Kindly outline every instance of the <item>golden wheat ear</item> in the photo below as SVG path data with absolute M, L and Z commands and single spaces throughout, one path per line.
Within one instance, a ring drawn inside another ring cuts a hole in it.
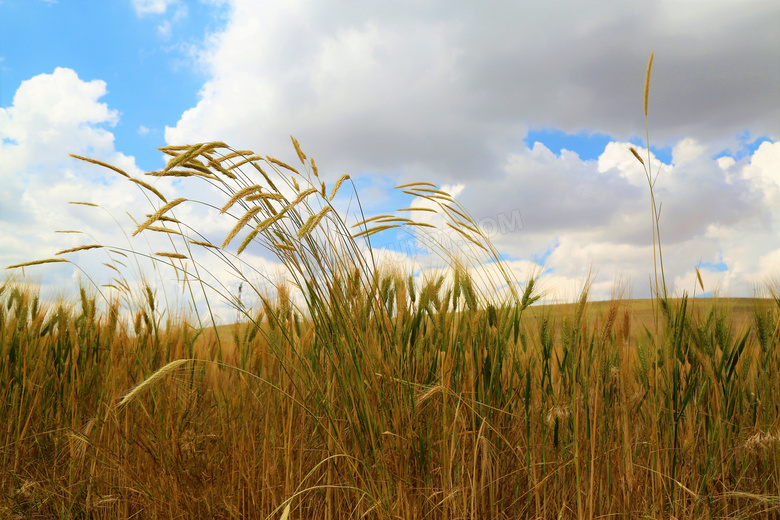
M 178 359 L 167 364 L 156 371 L 126 394 L 117 405 L 117 408 L 121 408 L 129 403 L 139 395 L 146 388 L 154 384 L 154 383 L 181 366 L 193 360 L 187 359 Z
M 32 261 L 8 266 L 7 265 L 6 269 L 13 269 L 50 263 L 69 262 L 69 260 L 62 258 L 52 258 L 48 259 Z
M 654 56 L 654 52 L 652 52 L 647 65 L 646 76 L 644 88 L 644 111 L 646 118 L 648 114 L 649 91 L 651 75 L 652 68 Z
M 643 160 L 638 153 L 634 147 L 633 146 L 628 149 L 631 151 L 631 152 L 635 157 L 642 165 L 643 166 L 645 166 L 645 164 Z

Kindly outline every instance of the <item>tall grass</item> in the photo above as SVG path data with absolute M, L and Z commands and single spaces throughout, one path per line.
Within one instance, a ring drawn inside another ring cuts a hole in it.
M 108 264 L 116 274 L 104 301 L 84 287 L 77 302 L 43 303 L 35 291 L 9 278 L 0 288 L 0 509 L 3 518 L 578 518 L 779 518 L 777 417 L 780 358 L 780 294 L 754 301 L 750 316 L 717 299 L 694 307 L 686 295 L 674 300 L 666 293 L 662 262 L 656 293 L 660 327 L 645 315 L 648 304 L 618 299 L 599 305 L 590 302 L 589 282 L 573 305 L 536 308 L 538 282 L 533 276 L 520 285 L 469 213 L 449 194 L 426 182 L 397 188 L 428 203 L 424 212 L 438 214 L 462 245 L 453 251 L 424 220 L 395 215 L 364 216 L 352 227 L 333 203 L 350 182 L 344 176 L 328 189 L 315 164 L 292 139 L 300 167 L 215 143 L 161 149 L 171 157 L 165 169 L 147 175 L 186 177 L 215 186 L 225 197 L 218 201 L 170 200 L 146 182 L 102 162 L 84 159 L 113 170 L 150 195 L 154 210 L 138 218 L 134 234 L 158 234 L 169 238 L 170 248 L 147 256 L 172 268 L 193 297 L 200 292 L 232 302 L 240 319 L 220 328 L 163 307 L 150 283 L 134 293 L 118 260 Z M 412 233 L 448 263 L 448 269 L 423 276 L 381 263 L 370 238 L 387 231 Z M 235 223 L 219 246 L 176 217 L 176 210 L 188 204 L 207 206 Z M 285 269 L 285 279 L 268 295 L 241 255 L 258 247 L 274 254 Z M 205 275 L 203 255 L 217 255 L 259 302 L 254 308 Z M 659 214 L 653 213 L 653 238 L 660 256 Z M 140 255 L 131 249 L 101 245 L 113 255 Z M 61 251 L 67 257 L 85 248 Z

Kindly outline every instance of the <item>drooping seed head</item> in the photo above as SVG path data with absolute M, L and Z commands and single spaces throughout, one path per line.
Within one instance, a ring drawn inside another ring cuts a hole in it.
M 644 167 L 645 165 L 645 164 L 643 160 L 634 147 L 633 146 L 629 148 L 631 152 Z

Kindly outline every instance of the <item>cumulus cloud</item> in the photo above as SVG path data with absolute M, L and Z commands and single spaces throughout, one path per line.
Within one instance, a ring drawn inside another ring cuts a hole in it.
M 97 100 L 106 94 L 106 84 L 101 80 L 82 81 L 72 69 L 58 68 L 51 74 L 41 74 L 21 83 L 14 97 L 12 106 L 0 109 L 0 149 L 5 162 L 0 174 L 4 186 L 0 217 L 4 243 L 15 242 L 26 246 L 4 248 L 0 255 L 0 261 L 5 265 L 34 259 L 51 247 L 46 238 L 58 227 L 74 223 L 73 216 L 80 211 L 66 203 L 93 196 L 110 207 L 119 200 L 127 201 L 127 196 L 120 190 L 103 192 L 104 188 L 111 187 L 114 181 L 107 173 L 77 164 L 68 154 L 75 153 L 112 161 L 134 174 L 140 173 L 131 158 L 114 150 L 114 136 L 108 129 L 118 121 L 118 113 Z
M 293 132 L 328 179 L 344 173 L 376 180 L 387 176 L 400 183 L 423 180 L 459 187 L 461 199 L 478 221 L 511 223 L 493 239 L 511 259 L 545 259 L 552 286 L 567 287 L 581 283 L 592 266 L 599 275 L 592 289 L 600 297 L 609 297 L 617 275 L 633 282 L 637 295 L 646 295 L 653 254 L 647 173 L 628 151 L 628 139 L 645 132 L 641 98 L 646 61 L 651 50 L 656 51 L 650 98 L 650 132 L 654 144 L 672 149 L 669 165 L 650 154 L 657 199 L 662 202 L 661 228 L 668 279 L 685 290 L 696 262 L 727 263 L 727 273 L 706 272 L 706 280 L 720 279 L 722 288 L 745 294 L 753 278 L 766 271 L 779 245 L 776 240 L 780 125 L 780 70 L 766 65 L 780 60 L 780 7 L 771 1 L 662 2 L 601 5 L 548 2 L 531 5 L 503 2 L 479 5 L 465 2 L 382 4 L 296 2 L 259 4 L 248 0 L 234 0 L 227 27 L 206 40 L 199 57 L 210 76 L 200 92 L 200 100 L 164 133 L 171 144 L 217 139 L 285 157 L 294 157 L 285 136 Z M 614 137 L 597 161 L 582 160 L 575 152 L 554 153 L 541 143 L 523 145 L 528 128 L 554 128 L 569 132 L 601 133 Z M 744 133 L 770 137 L 750 158 L 713 157 L 725 149 L 736 149 Z
M 38 218 L 23 202 L 22 194 L 28 190 L 31 184 L 39 183 L 42 187 L 63 183 L 68 174 L 66 166 L 73 163 L 67 158 L 68 153 L 85 153 L 103 155 L 113 152 L 113 135 L 106 128 L 116 123 L 118 116 L 116 112 L 97 100 L 107 92 L 105 83 L 98 80 L 87 82 L 81 81 L 72 69 L 57 68 L 53 74 L 42 74 L 22 83 L 14 96 L 13 105 L 7 108 L 0 108 L 0 133 L 4 166 L 2 172 L 5 199 L 0 207 L 0 219 L 7 222 L 15 222 Z
M 647 296 L 653 256 L 647 172 L 628 150 L 629 140 L 646 129 L 641 97 L 647 56 L 656 51 L 650 99 L 650 133 L 654 144 L 671 149 L 670 160 L 649 155 L 660 212 L 666 276 L 673 289 L 693 291 L 696 264 L 726 264 L 726 272 L 702 267 L 706 289 L 748 296 L 754 284 L 776 272 L 780 218 L 780 105 L 780 69 L 766 65 L 780 59 L 779 6 L 773 1 L 655 2 L 591 5 L 557 1 L 527 5 L 498 1 L 487 6 L 458 1 L 383 3 L 232 0 L 228 24 L 206 39 L 195 55 L 208 75 L 195 104 L 164 132 L 169 145 L 219 140 L 295 163 L 288 135 L 295 135 L 329 184 L 346 172 L 356 181 L 368 216 L 422 202 L 401 200 L 386 193 L 396 182 L 433 181 L 451 191 L 487 229 L 521 281 L 544 262 L 546 287 L 557 297 L 572 300 L 590 272 L 594 272 L 593 296 L 609 298 L 618 280 L 630 286 L 631 296 Z M 102 81 L 81 81 L 73 70 L 57 69 L 54 74 L 37 76 L 19 86 L 13 105 L 0 111 L 5 190 L 0 192 L 0 232 L 7 247 L 0 255 L 5 265 L 44 256 L 54 244 L 43 239 L 30 248 L 18 223 L 24 221 L 35 236 L 47 236 L 53 225 L 84 227 L 84 208 L 65 206 L 67 200 L 93 198 L 117 211 L 141 197 L 109 172 L 63 158 L 74 152 L 122 165 L 129 173 L 140 175 L 132 159 L 116 149 L 110 128 L 120 116 L 99 100 L 107 89 Z M 523 143 L 530 128 L 605 134 L 613 138 L 596 160 L 585 160 L 572 151 L 553 152 L 542 143 Z M 183 204 L 176 211 L 218 244 L 231 224 Z M 179 1 L 133 0 L 137 15 L 165 15 L 174 7 L 186 14 Z M 744 134 L 769 137 L 752 155 L 719 156 L 724 149 L 737 150 Z M 248 250 L 247 261 L 270 272 L 276 264 L 267 252 Z M 164 182 L 174 194 L 202 200 L 212 192 Z M 379 255 L 398 265 L 409 265 L 403 251 L 386 249 Z M 109 225 L 87 222 L 96 237 L 111 237 Z M 209 270 L 222 273 L 218 259 L 207 259 Z M 350 203 L 343 191 L 336 203 Z M 162 35 L 172 26 L 164 20 Z M 647 163 L 647 149 L 638 148 Z
M 656 61 L 652 85 L 650 123 L 655 144 L 671 145 L 686 137 L 721 149 L 734 144 L 734 136 L 748 128 L 757 135 L 780 136 L 780 111 L 774 95 L 780 88 L 780 71 L 765 64 L 777 62 L 780 37 L 775 29 L 780 9 L 769 1 L 697 3 L 657 2 L 644 5 L 622 4 L 594 9 L 590 4 L 547 2 L 533 6 L 496 2 L 487 7 L 464 2 L 403 3 L 389 11 L 381 2 L 355 8 L 353 3 L 336 2 L 325 5 L 314 2 L 266 3 L 235 0 L 228 26 L 208 40 L 201 57 L 211 76 L 201 92 L 201 101 L 165 134 L 170 143 L 221 137 L 244 145 L 261 143 L 275 150 L 283 144 L 282 136 L 294 133 L 317 157 L 336 168 L 357 168 L 463 178 L 493 174 L 529 125 L 574 131 L 599 131 L 623 140 L 645 132 L 641 102 L 645 64 L 650 51 L 655 49 Z
M 110 170 L 70 158 L 69 154 L 82 155 L 115 165 L 136 178 L 142 178 L 165 193 L 191 195 L 192 191 L 178 190 L 168 180 L 145 177 L 133 158 L 116 150 L 111 127 L 118 122 L 118 113 L 99 100 L 106 94 L 106 83 L 100 80 L 84 81 L 72 69 L 58 68 L 52 73 L 38 75 L 21 83 L 10 107 L 0 108 L 0 155 L 4 160 L 0 172 L 0 244 L 0 267 L 53 257 L 56 252 L 77 246 L 95 243 L 148 254 L 155 251 L 167 251 L 172 247 L 159 237 L 142 237 L 132 240 L 127 236 L 136 225 L 126 214 L 129 210 L 137 219 L 161 204 L 153 195 Z M 39 282 L 46 298 L 67 294 L 75 288 L 75 281 L 86 273 L 99 285 L 110 283 L 114 274 L 102 264 L 121 257 L 104 249 L 65 256 L 79 265 L 57 264 L 26 269 L 26 273 Z M 173 271 L 152 271 L 149 261 L 129 262 L 125 260 L 123 274 L 130 284 L 141 282 L 141 272 L 134 266 L 146 264 L 146 275 L 170 295 L 179 293 Z M 195 222 L 208 222 L 208 217 L 184 206 L 182 215 L 192 214 Z M 204 266 L 211 266 L 215 274 L 223 274 L 224 266 L 206 256 Z M 99 208 L 68 203 L 83 202 L 99 204 Z M 56 231 L 78 231 L 82 233 L 56 233 Z M 208 232 L 209 226 L 201 226 Z
M 612 142 L 597 161 L 583 161 L 567 151 L 557 156 L 539 144 L 508 159 L 502 180 L 468 182 L 461 198 L 477 219 L 518 208 L 522 209 L 524 227 L 520 231 L 498 235 L 494 240 L 500 249 L 513 257 L 546 257 L 546 264 L 561 283 L 572 283 L 593 267 L 597 275 L 593 293 L 603 298 L 610 296 L 609 286 L 617 275 L 631 282 L 635 296 L 647 296 L 649 288 L 648 277 L 654 273 L 649 188 L 641 166 L 628 151 L 629 143 Z M 773 262 L 780 248 L 777 232 L 780 222 L 780 211 L 775 199 L 779 185 L 776 172 L 780 169 L 779 144 L 766 142 L 750 157 L 723 170 L 718 159 L 697 156 L 668 165 L 653 160 L 653 171 L 657 172 L 656 197 L 661 206 L 660 226 L 665 268 L 670 290 L 693 292 L 693 267 L 701 263 L 726 265 L 728 271 L 718 272 L 702 267 L 710 291 L 716 287 L 735 295 L 750 295 L 755 285 L 772 276 L 780 264 Z M 682 141 L 676 148 L 692 147 L 690 142 Z

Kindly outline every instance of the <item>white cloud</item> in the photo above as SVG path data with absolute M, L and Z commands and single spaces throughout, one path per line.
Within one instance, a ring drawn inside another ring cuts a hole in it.
M 455 193 L 477 222 L 491 222 L 493 244 L 515 264 L 536 265 L 528 260 L 547 252 L 542 286 L 548 301 L 572 301 L 592 274 L 591 296 L 601 299 L 610 298 L 619 287 L 626 289 L 625 297 L 648 297 L 654 272 L 649 193 L 646 178 L 636 185 L 631 181 L 639 164 L 628 150 L 629 143 L 609 142 L 598 161 L 584 161 L 569 151 L 557 156 L 540 144 L 508 156 L 503 177 L 469 181 L 456 186 L 441 186 Z M 661 231 L 664 271 L 671 294 L 702 292 L 696 285 L 695 265 L 725 263 L 726 269 L 701 267 L 706 291 L 743 296 L 752 295 L 754 288 L 778 273 L 780 248 L 777 230 L 780 223 L 780 208 L 764 198 L 765 186 L 780 164 L 774 153 L 780 143 L 767 143 L 729 173 L 720 166 L 721 161 L 700 156 L 662 167 L 655 191 L 661 206 Z M 443 229 L 442 218 L 428 213 L 418 213 L 411 216 Z M 427 201 L 414 199 L 412 207 L 431 207 Z M 517 277 L 521 281 L 531 271 L 526 266 Z M 677 150 L 691 146 L 687 141 L 676 146 Z M 659 167 L 654 158 L 653 171 Z
M 717 159 L 717 163 L 724 171 L 728 172 L 736 163 L 734 157 L 724 156 Z
M 7 264 L 26 261 L 44 253 L 51 245 L 44 243 L 56 227 L 75 223 L 71 217 L 79 210 L 66 205 L 66 201 L 92 196 L 111 207 L 116 200 L 127 200 L 122 190 L 102 192 L 104 185 L 112 186 L 112 177 L 87 165 L 81 166 L 68 153 L 87 155 L 121 164 L 132 174 L 140 174 L 133 160 L 117 152 L 113 145 L 113 134 L 104 127 L 114 125 L 118 119 L 118 113 L 97 100 L 106 93 L 106 84 L 100 80 L 82 81 L 72 69 L 58 68 L 51 74 L 41 74 L 22 83 L 15 94 L 12 107 L 0 108 L 0 147 L 4 161 L 0 176 L 4 186 L 0 217 L 3 239 L 29 241 L 26 247 L 4 249 L 0 255 L 0 262 Z
M 557 157 L 540 145 L 512 156 L 506 163 L 504 179 L 467 182 L 462 200 L 477 219 L 518 208 L 522 211 L 524 227 L 520 231 L 497 236 L 494 241 L 501 250 L 514 257 L 527 257 L 529 253 L 539 255 L 554 245 L 545 265 L 552 269 L 553 286 L 577 285 L 592 266 L 597 272 L 594 296 L 609 298 L 615 275 L 631 282 L 635 296 L 646 295 L 653 270 L 653 258 L 649 190 L 646 179 L 640 183 L 641 166 L 628 151 L 629 144 L 613 142 L 607 145 L 596 165 L 565 154 Z M 660 226 L 667 283 L 672 291 L 692 291 L 691 271 L 700 261 L 713 264 L 724 262 L 729 270 L 721 273 L 702 268 L 710 291 L 716 287 L 736 295 L 750 296 L 756 277 L 766 278 L 780 269 L 780 263 L 773 262 L 779 250 L 780 205 L 775 202 L 780 143 L 765 143 L 750 158 L 733 167 L 732 180 L 717 160 L 700 157 L 679 164 L 663 165 L 655 188 L 657 200 L 662 205 Z
M 581 286 L 591 265 L 598 274 L 592 290 L 600 297 L 609 297 L 618 274 L 632 283 L 636 295 L 645 295 L 653 263 L 647 174 L 628 149 L 630 137 L 645 134 L 641 97 L 648 51 L 655 49 L 649 120 L 652 143 L 673 148 L 669 165 L 650 155 L 657 199 L 661 202 L 661 227 L 668 281 L 684 290 L 692 267 L 699 262 L 727 263 L 727 273 L 706 272 L 706 277 L 723 279 L 722 289 L 745 293 L 749 278 L 765 268 L 755 260 L 777 249 L 778 197 L 776 143 L 765 143 L 750 159 L 710 158 L 725 148 L 736 148 L 738 135 L 748 128 L 752 134 L 780 138 L 780 109 L 774 97 L 780 85 L 780 73 L 764 65 L 779 59 L 780 38 L 774 28 L 780 9 L 774 2 L 755 0 L 742 5 L 660 2 L 639 11 L 628 4 L 592 5 L 552 2 L 534 5 L 492 4 L 488 7 L 459 2 L 405 3 L 388 10 L 381 4 L 320 3 L 305 1 L 261 5 L 249 0 L 233 0 L 230 20 L 222 31 L 208 38 L 199 56 L 210 77 L 200 92 L 200 100 L 164 133 L 170 145 L 214 139 L 293 159 L 286 135 L 295 134 L 308 154 L 315 157 L 326 180 L 348 172 L 355 178 L 389 176 L 400 183 L 425 180 L 462 188 L 459 198 L 478 220 L 498 222 L 499 215 L 522 215 L 522 228 L 494 237 L 501 250 L 520 260 L 548 252 L 549 280 L 564 293 Z M 529 149 L 521 142 L 529 126 L 604 133 L 615 137 L 596 161 L 583 161 L 573 152 L 554 153 L 539 142 Z M 645 22 L 657 18 L 671 21 L 663 26 Z M 648 150 L 637 147 L 646 163 Z
M 159 36 L 164 39 L 169 39 L 172 34 L 172 27 L 170 21 L 167 20 L 157 26 L 157 31 Z
M 178 2 L 178 0 L 132 0 L 132 5 L 138 16 L 142 16 L 152 14 L 165 14 L 169 6 Z
M 113 134 L 107 129 L 118 122 L 118 113 L 99 101 L 106 92 L 106 84 L 101 80 L 82 81 L 72 69 L 58 68 L 51 74 L 41 74 L 23 82 L 19 87 L 10 107 L 0 108 L 0 155 L 4 160 L 0 172 L 0 240 L 0 267 L 52 257 L 58 251 L 82 245 L 97 243 L 140 252 L 167 251 L 171 246 L 159 237 L 140 237 L 130 240 L 127 235 L 135 226 L 125 212 L 141 218 L 152 209 L 146 191 L 110 170 L 70 158 L 71 153 L 97 159 L 117 166 L 133 177 L 142 179 L 169 195 L 180 194 L 191 195 L 193 190 L 176 190 L 170 181 L 143 176 L 132 157 L 115 150 Z M 84 277 L 81 271 L 68 263 L 26 268 L 25 273 L 40 282 L 45 297 L 67 294 L 75 288 L 75 279 Z M 67 255 L 99 285 L 109 283 L 114 273 L 102 265 L 112 257 L 122 259 L 104 249 Z M 150 263 L 140 259 L 147 275 L 173 298 L 179 292 L 173 271 L 152 271 Z M 135 262 L 125 260 L 123 274 L 131 284 L 141 280 Z M 100 208 L 67 204 L 74 201 L 100 204 Z M 220 273 L 219 266 L 207 257 L 203 263 Z M 195 212 L 192 219 L 197 224 L 209 218 Z M 57 234 L 57 230 L 77 230 L 83 233 Z M 193 213 L 192 208 L 182 207 L 182 216 Z
M 180 0 L 132 0 L 132 4 L 137 16 L 142 17 L 150 15 L 166 15 L 173 10 L 172 14 L 156 26 L 158 36 L 163 40 L 168 40 L 172 37 L 173 31 L 173 24 L 187 17 L 188 15 L 188 6 Z
M 701 271 L 708 285 L 746 296 L 756 278 L 770 275 L 777 259 L 780 191 L 780 108 L 776 101 L 780 71 L 765 64 L 778 61 L 780 36 L 775 29 L 780 7 L 772 1 L 689 3 L 662 1 L 639 10 L 630 3 L 591 5 L 558 2 L 478 5 L 466 2 L 380 3 L 233 0 L 228 25 L 205 40 L 195 55 L 208 76 L 197 101 L 164 135 L 169 145 L 218 140 L 295 163 L 295 156 L 287 136 L 294 133 L 329 185 L 345 172 L 372 185 L 364 190 L 367 216 L 396 201 L 380 188 L 392 182 L 431 181 L 453 188 L 477 221 L 521 221 L 494 238 L 522 279 L 536 264 L 529 259 L 547 254 L 545 285 L 562 298 L 574 298 L 593 267 L 595 297 L 609 297 L 618 278 L 631 282 L 634 297 L 646 295 L 653 267 L 648 185 L 643 167 L 628 151 L 628 139 L 645 133 L 641 97 L 648 51 L 656 50 L 650 101 L 650 130 L 653 143 L 673 149 L 669 165 L 651 156 L 658 200 L 662 202 L 661 227 L 667 280 L 678 289 L 692 290 L 692 268 L 700 262 L 727 264 L 727 272 Z M 0 192 L 1 231 L 11 246 L 0 259 L 11 264 L 52 249 L 50 242 L 22 254 L 24 237 L 7 223 L 22 212 L 33 221 L 33 234 L 42 236 L 45 225 L 67 222 L 56 211 L 68 197 L 92 197 L 120 205 L 134 201 L 126 185 L 99 170 L 59 159 L 73 150 L 134 168 L 132 160 L 115 150 L 110 129 L 119 116 L 97 100 L 106 92 L 103 82 L 82 82 L 71 71 L 35 78 L 20 88 L 13 106 L 0 113 L 4 157 L 9 157 L 8 189 Z M 554 153 L 540 142 L 528 148 L 522 143 L 529 127 L 598 132 L 614 136 L 596 161 L 584 161 L 573 152 Z M 134 1 L 136 13 L 166 15 L 163 33 L 187 10 L 178 1 Z M 744 159 L 711 157 L 735 145 L 744 129 L 772 140 Z M 184 204 L 176 210 L 218 242 L 230 225 Z M 176 185 L 177 195 L 192 193 L 201 201 L 212 192 L 187 187 Z M 256 265 L 272 265 L 270 258 L 255 252 Z M 69 218 L 80 216 L 83 208 L 69 208 Z M 106 186 L 92 185 L 83 178 L 100 179 Z M 386 253 L 391 262 L 404 263 L 397 255 Z
M 97 100 L 106 93 L 105 83 L 97 80 L 88 82 L 81 81 L 71 69 L 57 68 L 53 74 L 43 74 L 23 82 L 15 94 L 12 107 L 0 108 L 0 136 L 3 165 L 0 175 L 4 188 L 0 195 L 0 220 L 3 224 L 3 235 L 36 236 L 35 232 L 19 228 L 19 224 L 39 221 L 42 217 L 35 212 L 38 205 L 51 214 L 50 200 L 30 195 L 38 189 L 50 190 L 55 186 L 61 186 L 60 196 L 77 183 L 86 183 L 72 176 L 73 161 L 68 156 L 69 152 L 107 157 L 113 153 L 113 135 L 104 127 L 114 125 L 119 115 Z M 18 249 L 9 248 L 0 253 L 0 259 L 13 264 L 16 260 L 23 261 L 19 256 L 36 249 L 32 246 Z M 52 215 L 54 223 L 60 220 Z
M 748 165 L 743 168 L 742 172 L 742 176 L 753 184 L 757 190 L 761 192 L 766 202 L 769 207 L 778 207 L 780 204 L 780 167 L 780 143 L 763 142 L 752 156 Z
M 379 1 L 356 8 L 349 2 L 311 2 L 259 3 L 247 0 L 233 0 L 230 20 L 224 29 L 207 40 L 200 55 L 211 77 L 201 90 L 201 100 L 165 133 L 169 142 L 190 142 L 218 136 L 244 146 L 262 143 L 275 151 L 285 144 L 283 137 L 293 132 L 318 157 L 335 168 L 367 167 L 375 171 L 402 170 L 407 174 L 445 174 L 462 179 L 498 169 L 511 145 L 523 137 L 526 125 L 602 132 L 622 140 L 645 132 L 641 98 L 646 60 L 652 48 L 656 51 L 651 97 L 650 127 L 654 144 L 671 146 L 686 137 L 720 150 L 736 143 L 735 136 L 748 126 L 756 134 L 780 138 L 780 110 L 773 95 L 780 87 L 780 72 L 764 65 L 777 60 L 780 37 L 774 28 L 780 9 L 771 1 L 753 0 L 736 7 L 726 2 L 687 4 L 660 2 L 638 11 L 631 4 L 610 5 L 540 3 L 532 7 L 519 4 L 476 5 L 463 2 L 402 3 L 389 10 Z M 645 21 L 661 16 L 679 21 L 666 28 Z M 712 24 L 686 25 L 694 13 Z M 704 50 L 698 44 L 705 36 L 709 44 Z M 615 45 L 615 41 L 632 41 L 631 45 Z
M 679 142 L 673 147 L 672 154 L 672 160 L 673 164 L 678 165 L 684 162 L 689 162 L 697 159 L 705 153 L 706 147 L 700 144 L 695 139 L 687 138 Z

